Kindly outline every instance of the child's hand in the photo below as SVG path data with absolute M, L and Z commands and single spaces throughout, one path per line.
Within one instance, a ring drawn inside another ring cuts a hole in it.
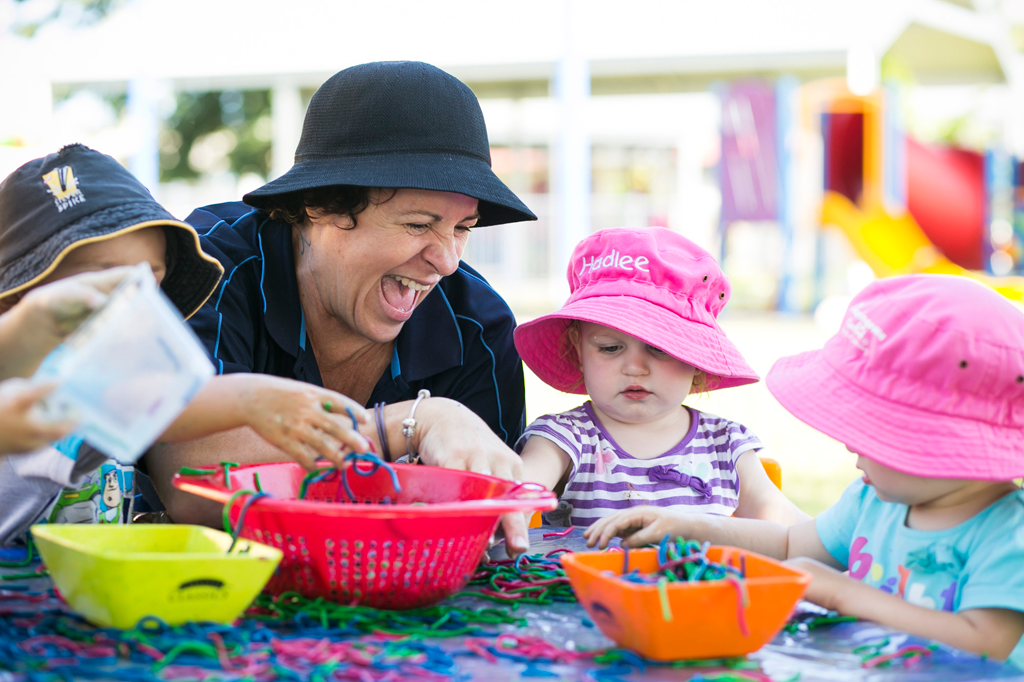
M 97 272 L 87 272 L 37 287 L 19 299 L 8 297 L 0 301 L 0 361 L 0 378 L 30 376 L 44 358 L 94 310 L 105 302 L 110 291 L 133 271 L 132 267 L 119 267 Z
M 583 533 L 589 547 L 597 546 L 603 550 L 615 536 L 623 537 L 622 544 L 632 547 L 642 547 L 660 542 L 665 535 L 689 537 L 687 519 L 687 515 L 683 513 L 673 513 L 670 509 L 648 506 L 638 506 L 616 512 L 594 523 Z
M 53 384 L 48 384 L 33 386 L 26 379 L 15 378 L 0 382 L 0 455 L 30 452 L 63 437 L 73 428 L 73 424 L 52 424 L 39 421 L 30 414 L 30 410 L 37 401 L 45 396 L 54 388 Z
M 783 563 L 805 571 L 811 574 L 813 579 L 803 598 L 828 610 L 839 610 L 839 597 L 844 588 L 848 588 L 852 584 L 861 584 L 838 571 L 812 558 L 804 557 L 797 557 Z
M 358 423 L 369 424 L 369 415 L 362 406 L 342 394 L 306 383 L 265 375 L 246 375 L 255 385 L 245 392 L 243 408 L 247 424 L 266 440 L 285 452 L 307 469 L 313 468 L 317 458 L 321 456 L 338 465 L 343 464 L 345 455 L 353 451 L 366 452 L 371 449 L 370 443 L 354 427 L 345 409 L 350 408 Z
M 48 334 L 58 343 L 78 327 L 85 318 L 105 302 L 109 293 L 126 277 L 133 271 L 134 267 L 124 266 L 93 272 L 83 273 L 56 281 L 33 289 L 22 298 L 18 306 L 27 309 L 26 314 L 32 316 L 40 332 Z

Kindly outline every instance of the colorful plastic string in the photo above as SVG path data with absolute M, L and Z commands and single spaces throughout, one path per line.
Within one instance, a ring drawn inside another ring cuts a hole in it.
M 886 667 L 896 663 L 902 663 L 905 667 L 925 656 L 931 655 L 933 651 L 937 649 L 937 645 L 924 646 L 918 645 L 907 645 L 894 652 L 887 654 L 882 654 L 868 655 L 863 659 L 861 664 L 862 668 L 869 668 Z
M 663 576 L 658 579 L 657 585 L 663 620 L 667 622 L 671 622 L 673 617 L 667 591 L 668 578 Z
M 30 565 L 37 554 L 34 543 L 30 534 L 26 533 L 26 554 L 25 558 L 17 561 L 0 561 L 0 567 L 9 568 L 18 568 Z
M 497 627 L 526 626 L 526 620 L 511 615 L 508 609 L 461 608 L 445 605 L 399 613 L 306 599 L 296 594 L 260 596 L 245 618 L 232 625 L 190 623 L 172 627 L 155 618 L 144 619 L 132 630 L 97 629 L 65 611 L 49 594 L 15 590 L 34 608 L 29 615 L 0 615 L 0 670 L 10 670 L 28 680 L 113 679 L 141 682 L 247 679 L 259 682 L 310 680 L 368 682 L 447 682 L 465 679 L 456 662 L 458 656 L 475 656 L 499 665 L 502 659 L 525 664 L 524 677 L 558 677 L 543 665 L 589 662 L 602 667 L 585 672 L 588 679 L 611 682 L 655 666 L 696 668 L 690 682 L 768 682 L 771 678 L 760 672 L 756 662 L 743 659 L 684 661 L 664 664 L 647 661 L 627 650 L 577 651 L 563 649 L 542 638 L 510 632 L 492 634 Z M 880 654 L 888 639 L 862 648 L 871 649 L 866 668 L 908 663 L 929 655 L 934 647 L 908 646 L 890 654 Z M 422 638 L 461 638 L 462 649 L 443 650 Z M 524 570 L 542 557 L 531 557 L 520 564 Z
M 745 557 L 740 554 L 739 567 L 733 566 L 731 560 L 727 563 L 713 562 L 706 557 L 710 543 L 703 544 L 678 538 L 672 542 L 667 534 L 658 546 L 658 570 L 648 574 L 640 573 L 638 569 L 629 570 L 629 548 L 623 545 L 623 571 L 618 577 L 622 580 L 635 584 L 653 585 L 657 587 L 663 620 L 670 623 L 673 619 L 668 594 L 669 583 L 723 580 L 734 586 L 737 597 L 737 618 L 739 629 L 744 637 L 749 636 L 749 629 L 746 620 L 746 610 L 749 606 L 749 595 L 745 581 L 746 573 Z
M 452 655 L 419 638 L 480 637 L 485 646 L 520 653 L 533 646 L 534 655 L 550 657 L 562 650 L 526 639 L 506 638 L 497 643 L 486 633 L 502 626 L 527 624 L 504 609 L 440 606 L 403 612 L 389 612 L 305 599 L 294 593 L 272 598 L 261 595 L 247 617 L 233 626 L 194 622 L 172 628 L 156 618 L 143 619 L 133 630 L 95 629 L 76 616 L 64 613 L 59 601 L 48 607 L 34 604 L 31 616 L 0 617 L 0 669 L 27 673 L 29 680 L 71 679 L 168 680 L 187 679 L 318 680 L 351 680 L 362 682 L 445 681 L 462 678 Z M 26 600 L 51 600 L 46 593 L 21 593 Z
M 555 556 L 570 550 L 559 548 L 543 554 L 521 555 L 515 560 L 503 560 L 480 565 L 468 584 L 486 586 L 478 592 L 462 592 L 498 602 L 511 604 L 514 608 L 518 603 L 548 604 L 555 602 L 573 602 L 577 601 L 564 571 Z
M 785 631 L 789 633 L 804 632 L 812 630 L 830 625 L 849 622 L 855 622 L 858 618 L 851 616 L 823 616 L 811 613 L 794 616 L 784 627 Z
M 351 504 L 357 503 L 357 499 L 349 486 L 347 472 L 354 471 L 357 476 L 373 476 L 382 466 L 389 474 L 396 494 L 401 494 L 401 487 L 396 470 L 373 452 L 358 453 L 354 452 L 345 456 L 344 462 L 351 464 L 343 469 L 331 467 L 313 470 L 306 475 L 301 483 L 297 499 L 304 500 L 312 484 L 329 480 L 333 475 L 339 478 L 339 491 L 335 498 L 335 502 L 340 502 L 340 493 L 343 488 Z M 354 414 L 350 408 L 346 407 L 346 411 L 352 422 L 353 429 L 358 430 L 358 423 Z M 371 463 L 371 468 L 363 470 L 356 464 L 361 461 Z
M 576 661 L 593 659 L 604 651 L 581 651 L 564 649 L 555 645 L 540 637 L 528 635 L 519 635 L 511 633 L 502 633 L 491 641 L 481 638 L 466 638 L 463 643 L 470 652 L 484 658 L 492 663 L 496 663 L 498 658 L 506 658 L 521 662 L 543 661 L 553 663 L 572 663 Z
M 220 467 L 223 469 L 224 485 L 226 489 L 231 490 L 232 488 L 230 477 L 230 470 L 233 468 L 239 468 L 239 463 L 235 462 L 229 462 L 225 461 L 220 463 Z
M 215 467 L 200 467 L 196 468 L 192 467 L 180 467 L 179 474 L 187 476 L 205 476 L 215 474 L 217 473 L 219 469 Z
M 431 637 L 446 638 L 481 634 L 487 629 L 504 625 L 526 626 L 526 620 L 514 616 L 506 609 L 487 608 L 475 609 L 444 605 L 405 611 L 385 611 L 363 606 L 338 604 L 321 599 L 309 600 L 295 593 L 284 593 L 276 597 L 260 594 L 246 614 L 249 618 L 275 624 L 287 623 L 293 627 L 306 628 L 314 627 L 324 632 L 329 630 L 352 636 L 371 634 L 405 637 Z
M 541 536 L 544 539 L 562 538 L 567 536 L 572 533 L 575 529 L 575 525 L 571 525 L 563 531 L 545 533 Z

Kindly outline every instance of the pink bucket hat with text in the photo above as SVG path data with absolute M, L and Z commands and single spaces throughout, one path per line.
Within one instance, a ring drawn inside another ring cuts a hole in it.
M 518 326 L 513 334 L 516 347 L 526 365 L 546 383 L 563 392 L 586 393 L 574 354 L 565 354 L 561 337 L 572 320 L 588 321 L 610 327 L 637 338 L 712 376 L 712 388 L 723 388 L 757 382 L 759 378 L 715 321 L 730 296 L 730 284 L 711 255 L 686 238 L 664 227 L 603 229 L 591 235 L 576 245 L 567 270 L 571 296 L 560 310 Z
M 765 380 L 770 391 L 792 415 L 844 444 L 857 453 L 903 473 L 924 477 L 1004 481 L 1024 475 L 1024 314 L 996 292 L 968 278 L 949 275 L 911 275 L 875 281 L 852 300 L 839 332 L 820 350 L 783 358 L 776 362 Z

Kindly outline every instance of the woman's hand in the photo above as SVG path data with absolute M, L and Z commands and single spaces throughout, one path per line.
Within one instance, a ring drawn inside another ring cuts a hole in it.
M 52 424 L 40 421 L 31 414 L 31 410 L 37 401 L 44 397 L 54 388 L 53 384 L 32 385 L 25 379 L 15 378 L 0 382 L 0 455 L 31 452 L 63 437 L 75 426 L 69 423 Z
M 342 464 L 347 453 L 352 451 L 365 452 L 371 449 L 370 444 L 353 426 L 369 424 L 369 415 L 363 407 L 342 394 L 307 383 L 262 374 L 232 374 L 214 377 L 203 389 L 163 436 L 163 440 L 173 442 L 198 438 L 242 426 L 249 426 L 267 442 L 283 451 L 307 469 L 313 469 L 317 458 L 321 456 L 338 465 Z M 358 423 L 353 425 L 345 409 L 351 409 Z
M 674 512 L 666 508 L 647 506 L 637 506 L 616 512 L 599 520 L 585 530 L 584 535 L 589 547 L 597 546 L 603 550 L 615 536 L 623 537 L 622 544 L 636 548 L 658 543 L 667 535 L 672 537 L 681 536 L 691 540 L 692 529 L 688 521 L 689 514 L 681 512 Z
M 247 392 L 245 412 L 247 424 L 266 440 L 287 453 L 307 469 L 313 469 L 317 458 L 321 456 L 339 466 L 343 465 L 345 455 L 354 451 L 362 453 L 372 450 L 370 444 L 357 430 L 359 424 L 370 423 L 369 415 L 362 406 L 342 394 L 306 383 L 258 374 L 258 384 Z M 353 424 L 345 409 L 352 411 L 357 423 Z
M 478 473 L 516 481 L 522 480 L 522 463 L 518 455 L 496 436 L 481 418 L 457 401 L 437 397 L 424 400 L 417 409 L 415 416 L 417 423 L 413 447 L 425 464 Z M 512 513 L 501 518 L 505 534 L 507 551 L 511 557 L 529 549 L 527 526 L 522 513 Z M 402 454 L 395 450 L 394 456 Z

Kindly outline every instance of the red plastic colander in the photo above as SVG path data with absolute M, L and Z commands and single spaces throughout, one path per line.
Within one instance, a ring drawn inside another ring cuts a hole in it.
M 257 474 L 260 489 L 269 496 L 253 500 L 246 512 L 240 536 L 279 548 L 285 556 L 265 589 L 273 595 L 292 590 L 310 598 L 321 597 L 339 603 L 356 603 L 386 609 L 408 609 L 436 603 L 462 588 L 476 567 L 503 513 L 546 511 L 557 507 L 557 496 L 539 487 L 473 473 L 426 466 L 394 464 L 402 492 L 396 494 L 389 471 L 382 467 L 370 475 L 373 466 L 359 461 L 342 471 L 357 502 L 350 503 L 338 475 L 308 485 L 305 499 L 297 499 L 307 471 L 293 461 L 242 466 L 234 470 L 174 475 L 172 482 L 175 487 L 231 506 L 227 513 L 234 527 L 249 494 L 234 495 L 241 490 L 256 490 Z M 350 470 L 358 466 L 361 476 Z

